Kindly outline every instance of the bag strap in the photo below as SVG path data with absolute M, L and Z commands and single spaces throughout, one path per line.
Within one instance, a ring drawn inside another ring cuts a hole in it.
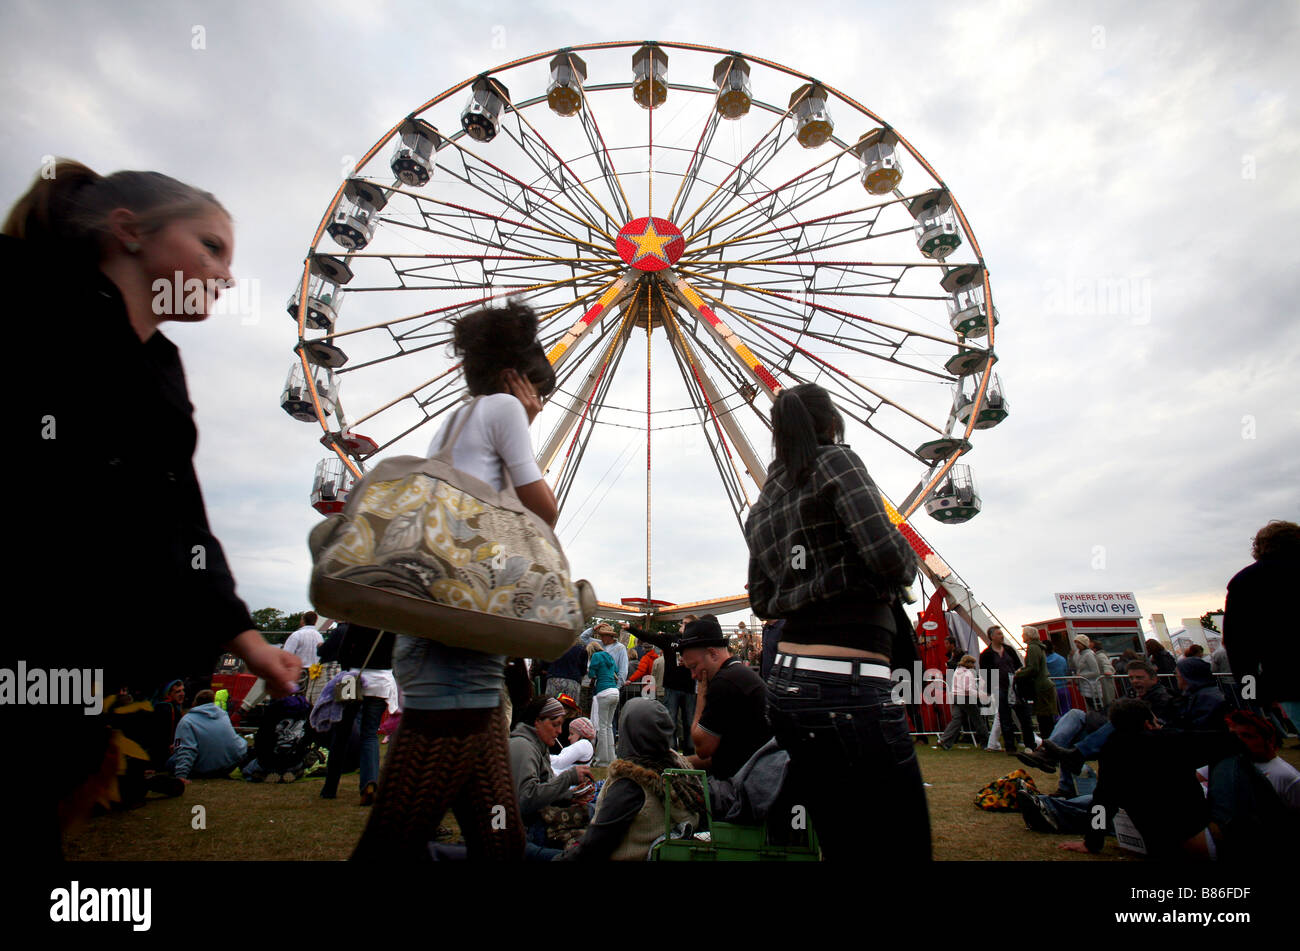
M 445 463 L 455 469 L 452 450 L 455 444 L 481 396 L 476 396 L 462 409 L 458 409 L 448 425 L 449 434 L 438 451 L 431 458 Z M 514 490 L 515 484 L 508 467 L 502 459 L 501 463 L 502 483 L 503 489 Z
M 467 406 L 457 411 L 448 426 L 449 432 L 438 452 L 432 458 L 452 465 L 454 445 L 458 439 L 474 408 L 481 397 L 475 396 Z
M 370 650 L 363 661 L 363 663 L 358 669 L 358 675 L 365 670 L 379 642 L 386 632 L 380 629 L 375 639 Z

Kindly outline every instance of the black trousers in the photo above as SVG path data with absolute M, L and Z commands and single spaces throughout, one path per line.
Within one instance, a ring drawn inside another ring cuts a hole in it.
M 903 706 L 892 701 L 889 680 L 810 672 L 775 667 L 768 681 L 769 716 L 777 741 L 790 755 L 788 794 L 783 796 L 793 810 L 805 806 L 826 861 L 862 861 L 864 856 L 880 855 L 905 864 L 931 860 L 930 824 L 922 777 Z

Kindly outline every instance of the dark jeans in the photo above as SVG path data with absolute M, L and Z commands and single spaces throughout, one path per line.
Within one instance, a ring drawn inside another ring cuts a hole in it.
M 676 737 L 676 748 L 689 756 L 695 752 L 691 735 L 691 725 L 694 719 L 696 704 L 696 693 L 666 688 L 665 693 L 664 704 L 674 725 Z M 677 725 L 679 712 L 681 717 L 681 726 Z
M 777 742 L 790 753 L 788 792 L 781 797 L 794 806 L 805 805 L 826 861 L 862 861 L 874 858 L 905 863 L 931 860 L 931 845 L 928 812 L 920 769 L 902 705 L 891 702 L 889 681 L 875 678 L 852 679 L 847 675 L 823 674 L 776 667 L 768 681 L 769 715 Z
M 1000 690 L 998 695 L 1000 724 L 1003 740 L 1003 747 L 1008 752 L 1015 752 L 1017 739 L 1016 724 L 1017 720 L 1023 734 L 1024 744 L 1027 749 L 1032 749 L 1036 746 L 1031 705 L 1021 698 L 1014 706 L 1010 703 L 1010 690 Z
M 336 794 L 340 779 L 344 760 L 354 721 L 359 713 L 361 717 L 360 730 L 360 789 L 364 790 L 367 784 L 377 781 L 379 772 L 379 757 L 377 732 L 388 703 L 383 697 L 365 697 L 358 701 L 345 702 L 342 718 L 335 726 L 330 745 L 325 783 L 322 789 L 322 795 L 331 796 Z
M 940 738 L 940 745 L 949 750 L 961 733 L 970 732 L 974 734 L 976 744 L 981 748 L 987 745 L 988 731 L 980 711 L 981 707 L 978 700 L 954 702 L 950 707 L 951 718 Z

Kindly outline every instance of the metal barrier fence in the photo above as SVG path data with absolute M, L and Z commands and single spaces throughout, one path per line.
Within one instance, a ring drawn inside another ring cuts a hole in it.
M 1075 674 L 1051 678 L 1057 686 L 1058 717 L 1071 709 L 1093 710 L 1104 713 L 1115 698 L 1138 696 L 1127 674 L 1115 674 L 1089 680 Z M 951 695 L 949 682 L 944 691 L 945 702 L 907 703 L 910 731 L 913 737 L 941 735 L 954 715 L 952 705 L 946 701 Z M 1229 673 L 1215 673 L 1219 689 L 1234 709 L 1249 709 L 1261 712 L 1257 702 L 1243 698 L 1241 684 Z M 1176 698 L 1180 693 L 1176 674 L 1158 674 L 1157 678 Z M 990 734 L 995 717 L 991 714 L 980 713 Z M 974 743 L 975 734 L 967 729 L 958 735 Z M 934 728 L 923 728 L 931 725 L 926 720 L 935 721 Z M 1032 708 L 1033 698 L 1025 698 Z M 917 720 L 922 720 L 919 730 Z

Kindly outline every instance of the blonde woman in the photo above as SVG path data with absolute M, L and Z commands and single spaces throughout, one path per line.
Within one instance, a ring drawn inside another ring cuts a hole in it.
M 32 435 L 21 458 L 38 480 L 10 514 L 10 536 L 23 542 L 10 582 L 18 612 L 14 629 L 48 632 L 52 636 L 22 639 L 22 656 L 29 668 L 87 671 L 103 675 L 99 698 L 116 695 L 120 686 L 154 684 L 185 676 L 209 676 L 223 650 L 238 656 L 280 696 L 296 688 L 299 659 L 265 642 L 240 597 L 221 545 L 210 529 L 193 461 L 198 436 L 179 350 L 159 329 L 166 321 L 203 322 L 232 278 L 234 231 L 230 215 L 213 195 L 158 172 L 122 171 L 104 177 L 75 161 L 59 160 L 15 204 L 4 223 L 0 252 L 12 345 L 25 366 L 16 432 Z M 117 759 L 104 718 L 86 715 L 81 706 L 57 704 L 42 707 L 37 729 L 12 723 L 19 748 L 12 758 L 40 782 L 25 784 L 22 814 L 35 820 L 15 823 L 22 834 L 37 837 L 36 855 L 58 852 L 57 802 L 64 797 L 64 818 L 88 810 L 96 798 L 112 798 Z M 48 612 L 70 600 L 93 607 L 102 624 L 65 624 L 48 631 Z M 23 706 L 2 711 L 21 718 L 34 708 Z

